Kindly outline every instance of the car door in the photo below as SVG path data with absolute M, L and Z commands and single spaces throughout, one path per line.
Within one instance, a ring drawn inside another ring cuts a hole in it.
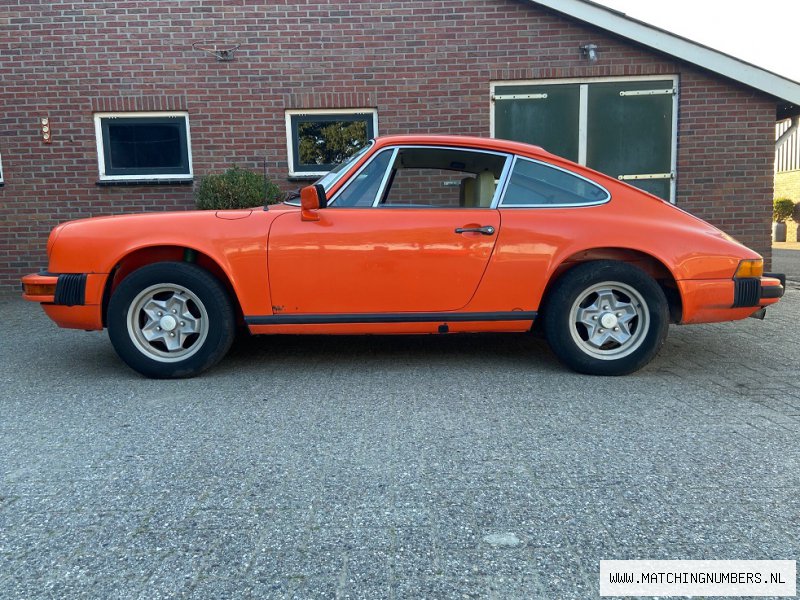
M 467 305 L 477 289 L 491 255 L 501 226 L 496 204 L 496 185 L 510 161 L 506 155 L 458 149 L 401 147 L 382 150 L 360 169 L 331 201 L 331 206 L 318 210 L 319 221 L 302 221 L 298 213 L 285 213 L 272 222 L 268 244 L 268 260 L 271 297 L 276 314 L 363 314 L 458 311 Z

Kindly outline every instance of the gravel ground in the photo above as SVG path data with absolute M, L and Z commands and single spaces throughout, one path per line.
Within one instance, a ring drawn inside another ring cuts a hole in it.
M 800 553 L 800 345 L 798 338 L 799 283 L 764 321 L 673 328 L 662 354 L 642 372 L 623 378 L 594 378 L 571 373 L 558 364 L 542 341 L 529 336 L 373 337 L 268 337 L 241 340 L 223 363 L 203 377 L 184 381 L 150 381 L 137 376 L 116 358 L 105 334 L 58 330 L 37 307 L 13 298 L 0 299 L 0 473 L 0 598 L 410 598 L 584 599 L 598 597 L 599 559 L 796 559 Z

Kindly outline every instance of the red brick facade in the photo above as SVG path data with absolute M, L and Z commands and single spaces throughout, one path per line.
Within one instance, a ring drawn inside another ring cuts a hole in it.
M 102 214 L 187 208 L 193 205 L 191 185 L 97 186 L 98 166 L 93 111 L 188 110 L 195 178 L 233 165 L 260 170 L 265 162 L 269 175 L 285 188 L 299 185 L 288 181 L 284 109 L 377 107 L 380 134 L 421 132 L 490 135 L 490 81 L 498 80 L 672 74 L 680 75 L 677 203 L 723 228 L 767 257 L 769 253 L 776 102 L 767 96 L 519 0 L 428 0 L 385 2 L 269 2 L 258 0 L 201 0 L 130 2 L 54 2 L 17 0 L 0 7 L 0 146 L 5 184 L 0 190 L 0 289 L 18 286 L 18 276 L 44 266 L 46 233 L 59 221 Z M 211 38 L 243 42 L 234 62 L 220 62 L 191 48 L 193 42 Z M 579 55 L 579 45 L 597 43 L 600 59 L 592 65 Z M 50 117 L 53 144 L 43 144 L 39 117 Z

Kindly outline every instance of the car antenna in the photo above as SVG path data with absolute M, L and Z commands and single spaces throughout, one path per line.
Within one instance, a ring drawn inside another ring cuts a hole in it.
M 263 163 L 264 187 L 264 210 L 268 210 L 268 191 L 269 185 L 268 187 L 267 168 L 267 157 L 265 156 Z

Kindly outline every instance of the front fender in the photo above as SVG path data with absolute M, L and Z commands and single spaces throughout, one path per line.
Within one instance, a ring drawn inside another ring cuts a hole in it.
M 250 217 L 231 220 L 217 218 L 213 212 L 197 211 L 178 213 L 153 213 L 115 217 L 104 217 L 72 222 L 63 227 L 52 246 L 48 270 L 53 273 L 66 273 L 109 274 L 128 256 L 136 252 L 163 247 L 180 247 L 194 250 L 205 255 L 216 264 L 228 279 L 245 314 L 271 314 L 271 307 L 267 275 L 266 245 L 268 228 L 272 217 L 269 212 L 256 210 Z

